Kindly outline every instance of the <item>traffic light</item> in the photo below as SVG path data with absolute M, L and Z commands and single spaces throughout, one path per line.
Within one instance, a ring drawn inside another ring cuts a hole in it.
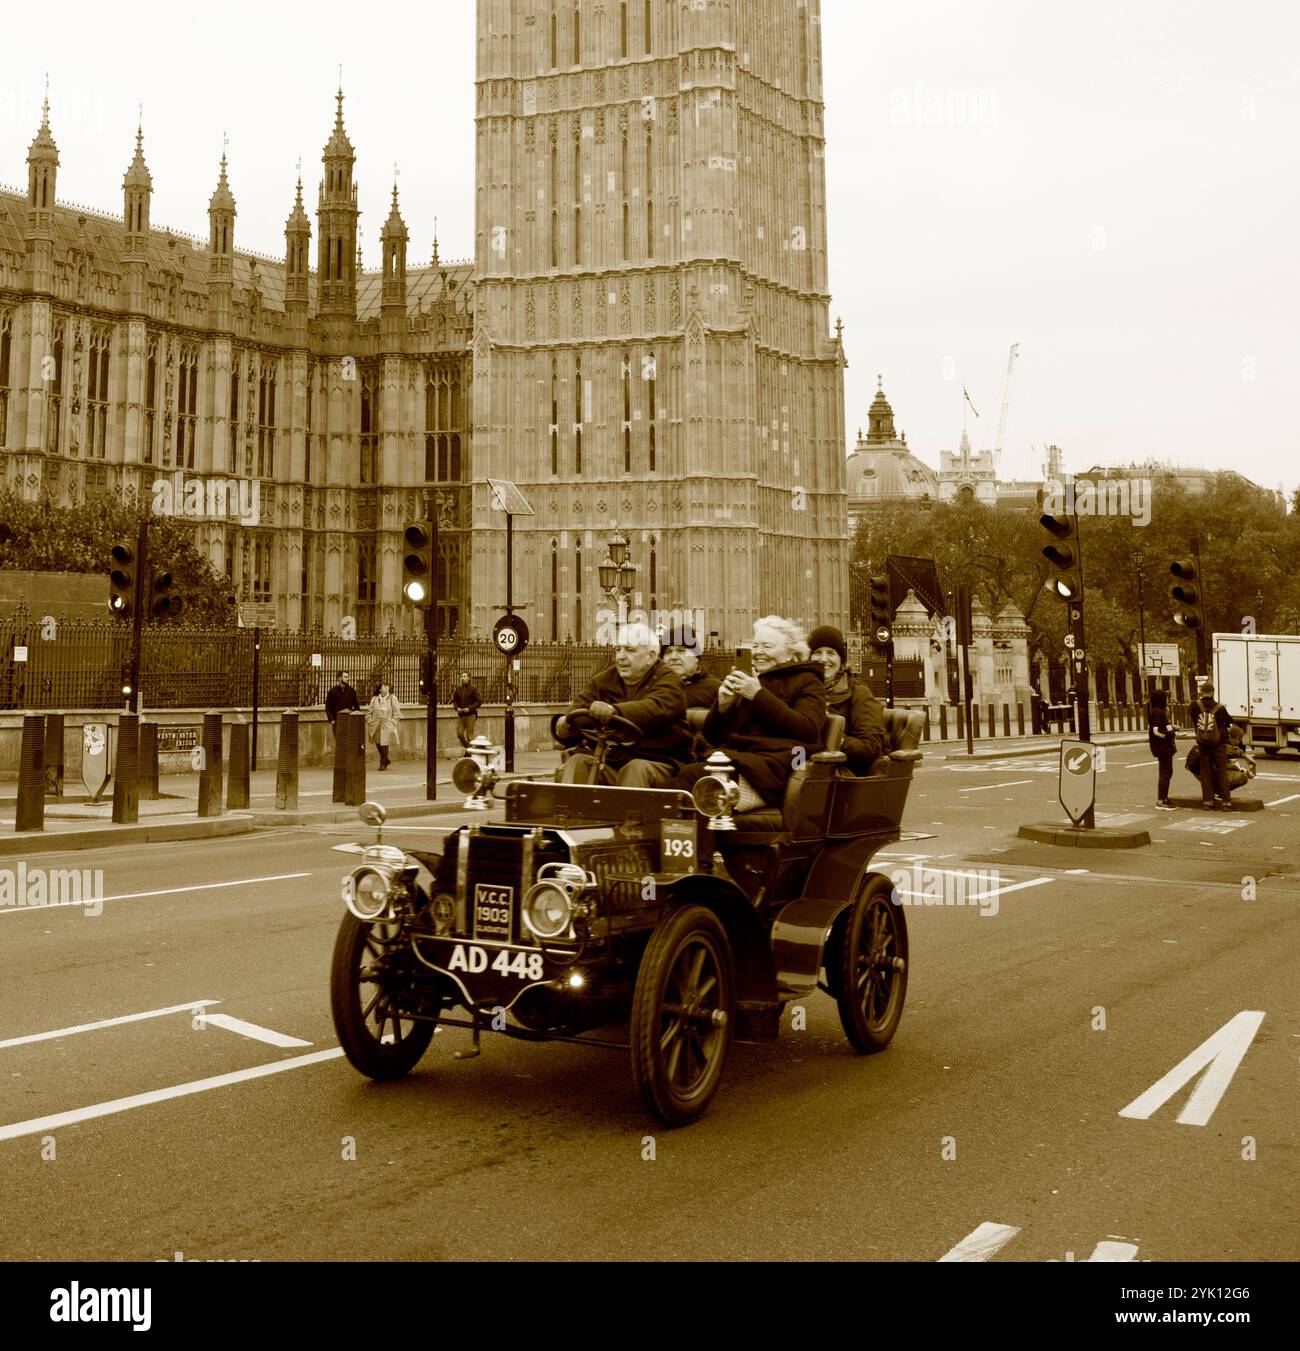
M 1196 563 L 1191 558 L 1174 561 L 1170 568 L 1171 574 L 1177 579 L 1170 589 L 1171 598 L 1177 603 L 1173 617 L 1175 624 L 1190 631 L 1201 630 L 1204 621 L 1201 591 Z
M 128 617 L 133 610 L 136 582 L 136 559 L 134 547 L 120 541 L 111 549 L 110 580 L 110 609 L 115 616 Z
M 892 638 L 893 615 L 888 576 L 872 576 L 869 581 L 869 599 L 871 628 L 874 640 L 882 647 L 887 646 Z
M 1045 582 L 1045 588 L 1060 599 L 1071 601 L 1081 599 L 1083 592 L 1081 553 L 1077 522 L 1074 517 L 1059 517 L 1044 513 L 1040 519 L 1041 526 L 1052 536 L 1052 542 L 1042 549 L 1042 554 L 1054 568 Z
M 128 699 L 132 696 L 133 692 L 132 669 L 130 661 L 122 664 L 121 671 L 121 692 L 124 697 Z
M 406 526 L 404 534 L 404 547 L 402 593 L 403 599 L 414 606 L 427 609 L 432 604 L 433 574 L 433 531 L 430 522 L 419 522 Z
M 182 598 L 173 594 L 173 576 L 168 572 L 155 574 L 151 607 L 153 616 L 161 621 L 178 617 L 184 607 Z
M 432 656 L 426 653 L 420 660 L 419 691 L 422 699 L 427 699 L 433 684 L 431 677 L 432 663 Z

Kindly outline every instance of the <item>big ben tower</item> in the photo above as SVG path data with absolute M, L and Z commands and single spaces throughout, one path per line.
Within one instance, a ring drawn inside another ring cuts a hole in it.
M 777 612 L 809 622 L 844 621 L 847 601 L 842 347 L 829 318 L 819 0 L 711 0 L 706 6 L 662 0 L 478 0 L 477 285 L 474 361 L 474 631 L 490 632 L 494 603 L 504 598 L 504 518 L 491 507 L 488 478 L 518 481 L 536 514 L 515 519 L 516 595 L 531 602 L 528 619 L 537 638 L 593 639 L 605 601 L 597 570 L 615 526 L 629 538 L 638 576 L 634 604 L 647 611 L 702 610 L 705 629 L 735 642 L 758 615 Z

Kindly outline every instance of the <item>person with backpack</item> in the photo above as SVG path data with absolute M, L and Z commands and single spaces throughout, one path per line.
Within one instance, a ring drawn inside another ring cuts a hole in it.
M 1230 789 L 1227 776 L 1228 744 L 1228 731 L 1231 725 L 1231 719 L 1224 705 L 1216 700 L 1213 683 L 1207 680 L 1202 686 L 1199 698 L 1193 706 L 1196 745 L 1199 752 L 1199 774 L 1202 796 L 1202 808 L 1206 810 L 1231 810 Z M 1222 799 L 1219 804 L 1214 801 L 1216 793 Z
M 1157 809 L 1176 810 L 1168 797 L 1176 748 L 1175 731 L 1168 719 L 1168 693 L 1163 690 L 1154 690 L 1151 695 L 1147 713 L 1149 744 L 1151 752 L 1158 762 Z

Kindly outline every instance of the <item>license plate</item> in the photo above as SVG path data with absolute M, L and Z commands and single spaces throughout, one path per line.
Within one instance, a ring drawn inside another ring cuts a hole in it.
M 492 950 L 475 945 L 456 943 L 445 968 L 450 972 L 463 972 L 471 975 L 484 974 L 491 971 L 500 976 L 526 981 L 541 981 L 545 974 L 542 952 L 534 950 L 503 948 Z
M 508 886 L 481 884 L 475 886 L 473 935 L 477 938 L 509 942 L 512 937 L 511 929 L 514 889 Z
M 661 871 L 668 873 L 689 873 L 694 872 L 697 864 L 696 852 L 697 844 L 695 823 L 690 821 L 679 821 L 666 819 L 661 822 Z

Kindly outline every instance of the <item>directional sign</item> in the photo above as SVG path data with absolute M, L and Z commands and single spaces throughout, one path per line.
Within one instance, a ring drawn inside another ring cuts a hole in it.
M 529 639 L 528 626 L 522 617 L 515 615 L 507 615 L 498 620 L 494 630 L 494 641 L 499 650 L 507 656 L 514 657 L 522 653 L 527 646 Z
M 104 723 L 88 723 L 83 726 L 82 766 L 81 770 L 83 783 L 92 798 L 96 797 L 107 781 L 110 771 L 109 727 Z
M 534 511 L 517 486 L 512 482 L 497 480 L 488 480 L 491 496 L 490 504 L 492 510 L 505 512 L 512 516 L 517 515 L 535 515 Z
M 877 644 L 883 647 L 887 646 L 890 642 L 892 638 L 892 632 L 889 627 L 882 625 L 875 630 L 875 637 Z
M 1061 744 L 1060 753 L 1058 798 L 1074 825 L 1079 825 L 1095 801 L 1096 763 L 1093 746 L 1089 743 L 1076 740 L 1064 740 Z

